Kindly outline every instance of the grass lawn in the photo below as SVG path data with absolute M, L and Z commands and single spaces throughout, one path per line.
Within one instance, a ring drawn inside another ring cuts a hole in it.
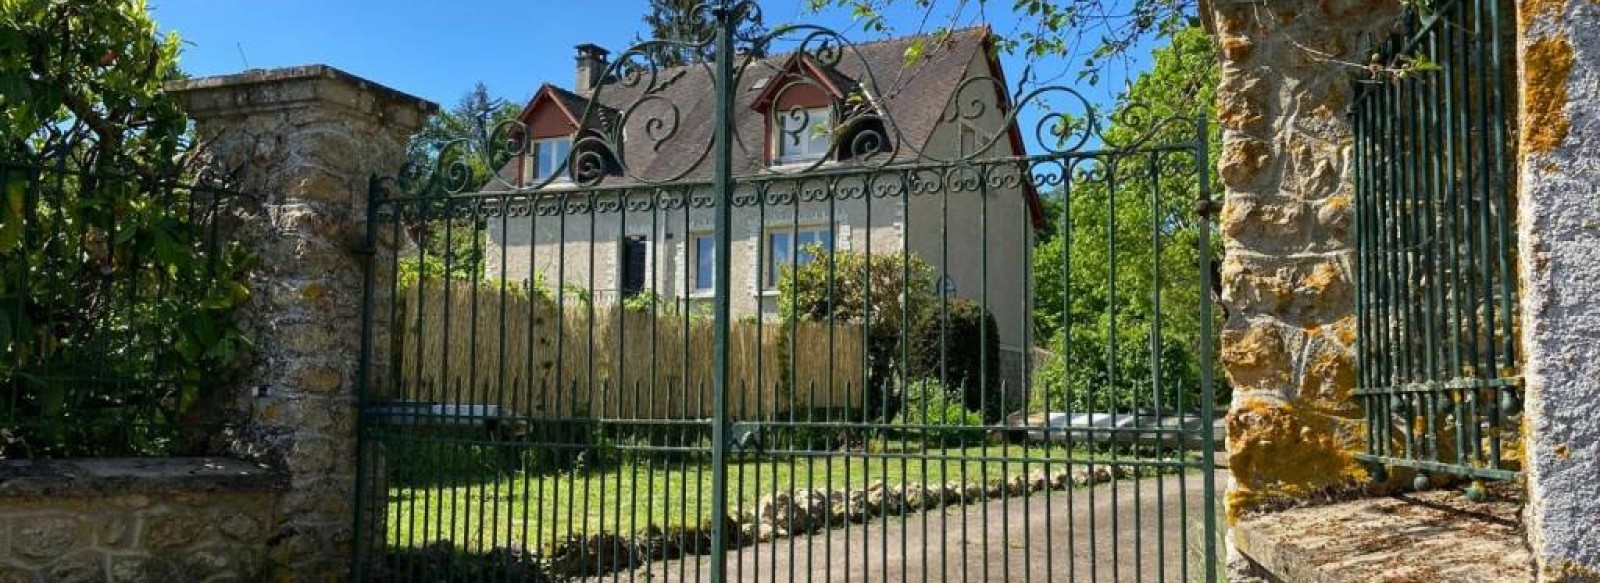
M 483 551 L 518 540 L 534 548 L 547 548 L 568 534 L 633 533 L 656 527 L 698 526 L 710 519 L 712 471 L 707 461 L 663 462 L 640 456 L 628 456 L 601 470 L 574 473 L 510 474 L 392 488 L 388 514 L 389 540 L 392 546 L 413 547 L 448 537 L 458 549 Z M 1057 446 L 990 445 L 961 448 L 918 450 L 904 455 L 879 448 L 873 453 L 821 453 L 814 456 L 771 456 L 735 458 L 728 471 L 729 508 L 735 513 L 755 513 L 759 500 L 775 493 L 804 488 L 839 490 L 864 487 L 878 481 L 891 485 L 975 481 L 1030 474 L 1044 470 L 1046 461 L 1053 462 L 1052 472 L 1064 471 L 1067 459 L 1083 459 L 1088 455 Z

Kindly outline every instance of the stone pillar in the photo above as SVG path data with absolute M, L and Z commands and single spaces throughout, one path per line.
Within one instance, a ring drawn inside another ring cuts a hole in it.
M 180 81 L 168 85 L 195 121 L 203 153 L 213 170 L 236 173 L 237 189 L 260 196 L 256 212 L 241 218 L 235 236 L 259 261 L 250 279 L 252 297 L 239 316 L 254 345 L 253 362 L 240 381 L 218 396 L 219 408 L 243 419 L 243 430 L 230 444 L 231 453 L 263 461 L 287 471 L 291 484 L 279 503 L 271 554 L 276 580 L 343 580 L 350 564 L 357 458 L 356 435 L 357 380 L 363 313 L 363 265 L 372 251 L 365 249 L 366 205 L 370 176 L 394 174 L 403 164 L 407 140 L 438 107 L 434 104 L 320 64 Z M 380 239 L 374 258 L 382 265 L 394 242 Z
M 1350 62 L 1366 62 L 1371 39 L 1378 38 L 1399 14 L 1399 0 L 1211 0 L 1208 20 L 1218 39 L 1222 71 L 1217 103 L 1224 142 L 1218 169 L 1225 190 L 1220 230 L 1226 254 L 1220 268 L 1227 319 L 1222 329 L 1221 361 L 1234 393 L 1226 428 L 1232 480 L 1226 500 L 1230 522 L 1245 511 L 1268 508 L 1326 490 L 1357 484 L 1366 475 L 1350 454 L 1360 449 L 1362 410 L 1350 393 L 1356 386 L 1352 156 L 1352 129 L 1346 115 L 1352 99 Z
M 1528 536 L 1541 581 L 1600 582 L 1600 429 L 1600 105 L 1600 4 L 1592 0 L 1519 0 L 1520 191 L 1517 203 L 1525 415 L 1527 509 Z

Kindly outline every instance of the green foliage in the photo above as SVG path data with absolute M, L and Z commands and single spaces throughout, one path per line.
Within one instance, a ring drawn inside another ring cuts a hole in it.
M 922 313 L 914 329 L 908 368 L 912 375 L 938 380 L 958 392 L 959 400 L 968 410 L 981 412 L 984 421 L 998 421 L 1006 412 L 1002 411 L 1000 377 L 999 330 L 994 315 L 977 302 L 964 298 L 952 298 L 941 307 L 938 303 Z M 1010 408 L 1019 408 L 1020 403 L 1012 403 Z
M 1019 25 L 1010 32 L 1000 36 L 997 46 L 1008 53 L 1019 53 L 1031 59 L 1053 57 L 1084 58 L 1077 80 L 1097 84 L 1108 61 L 1117 62 L 1130 57 L 1130 52 L 1152 38 L 1170 38 L 1188 28 L 1199 28 L 1198 0 L 1013 0 L 1012 9 L 1019 17 Z M 831 6 L 846 10 L 861 29 L 874 33 L 896 33 L 884 12 L 900 3 L 889 0 L 808 0 L 808 8 L 814 12 Z M 930 15 L 945 7 L 949 21 L 954 22 L 970 14 L 963 11 L 973 7 L 963 0 L 918 0 L 916 5 Z M 928 49 L 926 42 L 918 40 L 907 49 L 907 63 L 918 61 Z M 975 7 L 981 19 L 984 3 L 978 2 Z M 935 35 L 949 30 L 941 27 Z
M 673 41 L 670 45 L 651 45 L 647 50 L 648 57 L 659 67 L 672 67 L 707 61 L 712 54 L 717 24 L 709 9 L 714 6 L 702 0 L 650 0 L 648 12 L 641 18 L 647 32 L 635 35 L 634 43 L 656 40 Z M 766 31 L 759 19 L 745 24 L 734 33 L 736 44 L 754 56 L 762 56 L 763 43 L 757 41 Z
M 206 389 L 225 378 L 248 343 L 232 313 L 251 296 L 244 283 L 253 258 L 227 240 L 205 208 L 227 213 L 234 197 L 184 185 L 191 153 L 184 142 L 187 120 L 176 101 L 161 91 L 162 82 L 179 77 L 177 35 L 159 36 L 142 0 L 78 1 L 0 0 L 0 206 L 0 395 L 0 423 L 13 427 L 0 446 L 0 457 L 152 454 L 170 451 L 186 415 Z
M 645 313 L 649 312 L 654 308 L 659 313 L 672 313 L 676 311 L 676 302 L 662 297 L 655 291 L 644 291 L 623 298 L 622 305 L 624 310 Z
M 818 259 L 798 266 L 779 266 L 779 313 L 802 321 L 867 322 L 873 338 L 893 338 L 897 341 L 906 324 L 912 323 L 937 300 L 933 290 L 933 270 L 926 262 L 914 255 L 898 253 L 874 253 L 869 260 L 864 253 L 841 251 L 830 252 L 818 245 L 802 247 L 802 252 Z
M 424 235 L 421 228 L 412 230 L 419 235 L 414 242 L 420 252 L 406 254 L 399 259 L 398 269 L 400 281 L 403 285 L 413 285 L 421 280 L 436 281 L 469 282 L 480 281 L 485 275 L 485 264 L 487 237 L 482 220 L 451 221 L 448 229 L 440 221 L 424 228 L 433 235 Z
M 413 170 L 440 179 L 458 172 L 466 177 L 466 184 L 460 185 L 462 192 L 474 191 L 490 181 L 496 170 L 511 159 L 505 149 L 491 149 L 488 145 L 515 138 L 519 131 L 511 122 L 520 110 L 515 104 L 491 96 L 485 84 L 479 82 L 459 100 L 456 106 L 433 116 L 407 145 L 408 166 Z M 478 219 L 446 220 L 441 218 L 452 214 L 454 203 L 442 192 L 443 184 L 435 183 L 431 192 L 440 198 L 437 204 L 421 205 L 430 218 L 413 222 L 406 231 L 422 253 L 403 257 L 400 266 L 402 280 L 421 278 L 449 278 L 453 281 L 471 281 L 484 275 L 487 240 L 484 221 Z
M 984 436 L 981 427 L 984 421 L 979 414 L 969 409 L 963 402 L 962 389 L 949 387 L 932 379 L 919 379 L 911 382 L 904 395 L 905 405 L 895 423 L 914 427 L 906 430 L 909 434 L 919 435 L 927 447 L 942 447 L 960 444 L 981 442 Z M 913 426 L 928 426 L 920 429 Z
M 1163 407 L 1174 407 L 1181 391 L 1185 406 L 1197 407 L 1200 387 L 1197 352 L 1202 328 L 1198 307 L 1206 290 L 1201 289 L 1199 230 L 1201 220 L 1191 210 L 1199 195 L 1191 153 L 1118 157 L 1116 166 L 1099 166 L 1079 174 L 1051 198 L 1060 209 L 1050 237 L 1042 238 L 1034 254 L 1035 332 L 1058 357 L 1040 374 L 1033 394 L 1037 405 L 1058 410 L 1069 404 L 1078 409 L 1140 406 L 1153 407 L 1158 396 Z M 1217 78 L 1211 38 L 1198 28 L 1175 34 L 1172 44 L 1155 53 L 1155 66 L 1132 85 L 1127 98 L 1148 108 L 1137 117 L 1155 120 L 1178 116 L 1193 118 L 1210 114 Z M 1179 143 L 1193 139 L 1194 125 L 1178 123 L 1159 127 L 1152 139 L 1155 143 Z M 1130 123 L 1114 122 L 1106 131 L 1108 142 L 1129 143 L 1153 130 Z M 1152 385 L 1152 344 L 1160 356 L 1160 392 Z M 1215 166 L 1219 135 L 1212 132 L 1209 164 Z M 1115 199 L 1107 184 L 1116 178 Z M 1216 245 L 1204 251 L 1218 256 Z
M 0 0 L 0 154 L 14 160 L 28 155 L 42 160 L 63 152 L 86 156 L 87 166 L 118 164 L 147 176 L 158 176 L 178 155 L 187 122 L 175 101 L 162 94 L 161 84 L 180 75 L 176 64 L 181 42 L 174 32 L 161 37 L 142 0 L 68 1 L 52 0 Z
M 455 106 L 431 117 L 423 128 L 410 141 L 407 148 L 408 164 L 419 170 L 431 171 L 444 165 L 461 164 L 470 170 L 470 186 L 474 188 L 487 182 L 497 168 L 506 162 L 507 158 L 490 159 L 484 149 L 491 137 L 505 137 L 507 129 L 503 124 L 515 118 L 520 110 L 517 105 L 504 99 L 493 97 L 484 83 L 479 82 L 460 98 Z
M 865 391 L 869 418 L 891 419 L 896 401 L 884 394 L 899 375 L 895 363 L 900 361 L 905 333 L 934 303 L 932 267 L 914 255 L 895 253 L 874 254 L 869 258 L 863 253 L 840 251 L 829 252 L 819 245 L 804 248 L 805 253 L 817 259 L 801 266 L 780 266 L 778 310 L 782 317 L 805 321 L 864 324 L 867 336 L 868 377 Z

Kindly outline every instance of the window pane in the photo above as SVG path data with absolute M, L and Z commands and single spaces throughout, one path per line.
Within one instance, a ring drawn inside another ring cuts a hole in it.
M 695 238 L 696 248 L 696 260 L 695 289 L 699 290 L 710 289 L 713 285 L 714 265 L 714 238 L 710 236 L 700 236 Z
M 534 144 L 535 149 L 534 178 L 541 180 L 548 178 L 556 173 L 569 155 L 571 147 L 571 140 L 566 138 L 536 140 Z
M 571 145 L 570 139 L 560 139 L 551 141 L 553 158 L 551 161 L 550 171 L 553 174 L 560 170 L 563 164 L 565 164 L 570 153 Z
M 536 151 L 535 152 L 534 175 L 535 179 L 546 179 L 549 175 L 550 161 L 553 156 L 552 149 L 548 147 L 546 143 L 541 141 L 535 144 Z
M 770 258 L 769 283 L 774 284 L 778 282 L 782 268 L 790 264 L 790 255 L 791 249 L 789 233 L 772 233 L 769 248 L 769 254 Z
M 777 120 L 778 130 L 778 154 L 780 158 L 790 159 L 797 158 L 814 158 L 823 156 L 827 152 L 832 129 L 830 108 L 814 108 L 780 113 Z

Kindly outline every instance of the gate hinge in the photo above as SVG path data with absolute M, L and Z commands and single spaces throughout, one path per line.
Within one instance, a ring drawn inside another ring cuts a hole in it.
M 1220 212 L 1222 206 L 1220 202 L 1212 199 L 1207 198 L 1196 201 L 1193 206 L 1193 211 L 1199 216 L 1209 218 Z

